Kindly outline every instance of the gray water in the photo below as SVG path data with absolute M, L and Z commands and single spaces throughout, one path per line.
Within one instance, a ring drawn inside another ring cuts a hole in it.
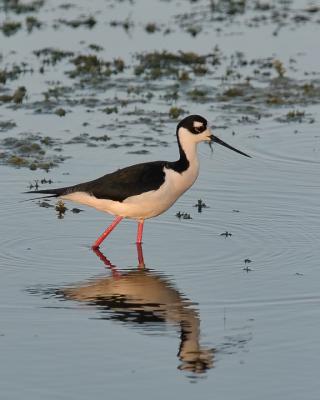
M 61 8 L 62 1 L 48 1 L 34 14 L 44 25 L 28 34 L 24 26 L 9 38 L 0 32 L 0 70 L 24 61 L 35 70 L 0 85 L 0 95 L 25 85 L 28 97 L 20 104 L 0 103 L 0 121 L 13 121 L 17 126 L 0 132 L 0 139 L 33 133 L 54 138 L 61 151 L 47 150 L 67 157 L 65 161 L 48 171 L 16 168 L 4 162 L 0 167 L 0 349 L 2 361 L 0 368 L 0 397 L 4 399 L 84 399 L 105 397 L 115 399 L 181 398 L 192 399 L 318 399 L 320 390 L 318 375 L 320 314 L 319 224 L 318 219 L 320 137 L 319 132 L 319 97 L 297 99 L 293 85 L 312 84 L 315 92 L 319 89 L 319 62 L 318 45 L 320 12 L 304 12 L 305 7 L 319 6 L 318 2 L 288 2 L 288 15 L 276 37 L 272 33 L 278 26 L 267 18 L 252 26 L 255 16 L 268 15 L 253 9 L 254 2 L 249 2 L 245 12 L 210 22 L 207 2 L 147 1 L 126 2 L 70 1 L 71 8 Z M 23 194 L 35 180 L 52 179 L 54 186 L 63 186 L 91 179 L 131 163 L 160 159 L 174 160 L 177 156 L 174 133 L 177 121 L 167 115 L 172 105 L 206 116 L 220 137 L 253 157 L 248 159 L 221 147 L 200 146 L 201 172 L 196 184 L 165 214 L 146 222 L 143 247 L 144 266 L 135 246 L 136 223 L 124 220 L 101 247 L 101 254 L 95 254 L 89 247 L 111 221 L 111 217 L 81 206 L 82 212 L 73 214 L 71 202 L 63 218 L 58 218 L 54 208 L 39 207 L 37 201 L 22 202 L 29 196 Z M 135 53 L 166 49 L 173 52 L 180 50 L 208 54 L 217 44 L 224 55 L 214 73 L 199 77 L 193 76 L 187 88 L 180 86 L 177 102 L 162 97 L 177 81 L 171 76 L 147 82 L 131 73 Z M 280 59 L 285 67 L 290 101 L 279 105 L 267 105 L 259 94 L 251 103 L 241 97 L 219 102 L 217 92 L 242 83 L 246 75 L 252 76 L 256 88 L 267 89 L 277 74 L 271 66 L 271 77 L 254 78 L 250 63 L 241 69 L 242 78 L 221 79 L 235 51 L 243 51 L 248 60 L 269 58 Z M 104 48 L 98 55 L 105 60 L 122 57 L 129 69 L 99 85 L 69 79 L 64 73 L 75 67 L 67 60 L 46 68 L 44 73 L 37 72 L 40 65 L 32 51 L 52 47 L 90 55 L 87 45 L 94 43 Z M 59 25 L 59 19 L 71 20 L 83 15 L 93 15 L 97 22 L 92 28 Z M 111 136 L 110 142 L 65 144 L 79 133 Z M 57 85 L 70 87 L 71 91 L 43 105 L 43 92 Z M 202 31 L 193 38 L 185 29 L 180 16 L 189 11 Z M 145 103 L 126 92 L 130 85 L 153 91 L 157 96 Z M 209 91 L 206 101 L 191 100 L 185 93 L 198 86 Z M 27 15 L 1 9 L 1 20 L 24 20 Z M 110 22 L 127 20 L 133 24 L 129 30 L 110 26 Z M 149 35 L 144 28 L 148 22 L 155 22 L 161 30 Z M 100 109 L 118 104 L 118 114 L 104 114 Z M 200 214 L 194 206 L 200 198 L 208 205 Z M 286 117 L 288 113 L 297 110 L 305 114 L 298 120 Z M 307 22 L 297 22 L 296 15 L 312 15 Z M 53 112 L 62 106 L 68 113 L 61 118 Z M 192 219 L 177 219 L 178 211 L 189 213 Z M 131 101 L 121 108 L 114 96 Z M 9 151 L 1 141 L 0 154 Z M 154 140 L 152 147 L 145 147 L 150 137 Z M 270 2 L 275 8 L 283 3 Z M 133 153 L 145 149 L 145 155 Z M 90 107 L 88 98 L 95 99 Z

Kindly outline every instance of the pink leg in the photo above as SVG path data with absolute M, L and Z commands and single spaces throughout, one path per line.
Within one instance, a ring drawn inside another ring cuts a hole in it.
M 140 220 L 138 224 L 137 237 L 136 242 L 137 244 L 141 244 L 142 242 L 143 231 L 144 225 L 144 220 Z
M 103 233 L 95 242 L 92 246 L 92 249 L 98 249 L 100 245 L 105 239 L 112 231 L 121 221 L 124 218 L 119 216 L 117 216 L 109 226 Z
M 138 267 L 142 269 L 145 267 L 144 259 L 143 255 L 143 251 L 142 248 L 141 243 L 136 243 L 138 258 L 138 263 L 139 263 Z

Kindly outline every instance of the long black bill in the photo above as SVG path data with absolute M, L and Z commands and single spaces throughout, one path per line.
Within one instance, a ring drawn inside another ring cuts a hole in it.
M 219 138 L 213 135 L 211 135 L 211 143 L 214 142 L 215 142 L 234 151 L 247 157 L 251 158 L 251 156 L 231 146 L 223 141 Z

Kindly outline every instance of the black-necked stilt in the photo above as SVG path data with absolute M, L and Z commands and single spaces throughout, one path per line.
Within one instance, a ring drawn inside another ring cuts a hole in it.
M 113 222 L 97 240 L 92 246 L 95 250 L 124 217 L 138 220 L 137 243 L 142 243 L 144 220 L 159 215 L 171 207 L 180 196 L 194 184 L 199 172 L 199 164 L 197 152 L 197 145 L 201 142 L 218 143 L 232 150 L 248 157 L 250 156 L 241 151 L 234 148 L 212 134 L 211 130 L 208 128 L 206 119 L 198 115 L 190 115 L 179 122 L 176 132 L 180 156 L 178 160 L 173 162 L 167 161 L 157 161 L 138 164 L 127 167 L 105 175 L 95 180 L 67 187 L 34 191 L 30 191 L 26 193 L 41 193 L 51 195 L 47 197 L 58 197 L 91 206 L 101 211 L 107 212 L 116 216 Z

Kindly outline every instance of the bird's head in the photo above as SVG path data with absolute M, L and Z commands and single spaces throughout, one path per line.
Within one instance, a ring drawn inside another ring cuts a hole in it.
M 250 157 L 249 155 L 231 146 L 223 141 L 212 133 L 211 129 L 207 126 L 208 124 L 206 119 L 199 115 L 190 115 L 179 122 L 177 126 L 177 135 L 180 143 L 183 142 L 195 143 L 206 142 L 212 143 L 215 142 L 245 156 Z

